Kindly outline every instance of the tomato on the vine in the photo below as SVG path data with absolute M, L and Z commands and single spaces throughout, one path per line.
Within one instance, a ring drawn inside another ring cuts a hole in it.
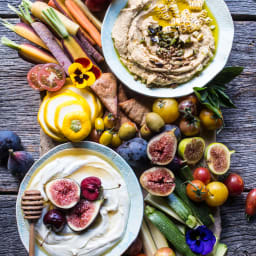
M 207 185 L 211 180 L 211 176 L 210 172 L 207 168 L 201 167 L 199 167 L 195 169 L 193 173 L 193 176 L 195 180 L 199 180 L 203 182 L 203 183 Z
M 200 131 L 200 120 L 196 117 L 190 116 L 192 117 L 189 117 L 181 119 L 180 124 L 179 122 L 179 127 L 182 133 L 186 136 L 192 136 L 197 135 Z
M 201 202 L 206 200 L 208 193 L 208 192 L 205 185 L 202 181 L 198 180 L 194 180 L 190 182 L 189 182 L 186 187 L 186 192 L 189 198 L 194 201 L 197 202 Z
M 214 207 L 220 206 L 224 204 L 225 203 L 227 199 L 229 194 L 228 189 L 224 183 L 218 181 L 214 181 L 214 182 L 209 183 L 206 187 L 208 191 L 208 195 L 206 199 L 206 202 L 209 206 Z
M 246 214 L 248 217 L 252 216 L 256 214 L 256 189 L 254 189 L 250 191 L 247 196 L 246 201 Z
M 108 131 L 104 131 L 100 137 L 99 142 L 101 144 L 106 146 L 110 145 L 113 137 L 113 135 L 111 131 L 107 130 Z
M 114 127 L 115 123 L 115 118 L 113 114 L 111 113 L 107 114 L 104 118 L 104 125 L 106 129 L 112 129 Z

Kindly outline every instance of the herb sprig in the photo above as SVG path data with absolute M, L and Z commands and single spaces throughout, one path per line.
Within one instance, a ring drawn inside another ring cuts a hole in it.
M 243 67 L 226 67 L 211 81 L 204 87 L 202 88 L 198 87 L 194 87 L 193 89 L 195 94 L 200 102 L 215 113 L 218 117 L 222 119 L 223 118 L 221 114 L 220 109 L 221 107 L 230 108 L 237 108 L 229 97 L 225 92 L 227 88 L 225 85 L 242 73 L 243 69 Z

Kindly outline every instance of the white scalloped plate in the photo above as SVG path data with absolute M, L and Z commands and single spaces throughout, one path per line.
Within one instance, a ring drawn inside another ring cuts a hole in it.
M 50 158 L 57 153 L 64 150 L 68 149 L 79 148 L 91 150 L 103 155 L 113 162 L 122 175 L 127 186 L 128 191 L 130 200 L 130 206 L 128 219 L 127 223 L 126 230 L 120 242 L 104 255 L 107 256 L 113 256 L 122 255 L 131 244 L 137 236 L 139 232 L 141 225 L 143 216 L 144 204 L 142 193 L 138 180 L 130 166 L 126 162 L 121 156 L 111 149 L 105 146 L 93 142 L 85 141 L 86 142 L 72 143 L 66 143 L 58 146 L 54 148 L 41 157 L 38 161 L 36 161 L 27 174 L 23 180 L 20 186 L 18 195 L 16 203 L 16 217 L 19 235 L 24 246 L 28 251 L 29 245 L 29 227 L 27 221 L 24 220 L 23 214 L 21 208 L 21 198 L 25 191 L 33 174 L 46 160 Z M 35 256 L 48 256 L 45 252 L 39 249 L 38 245 L 36 243 L 35 252 Z
M 203 87 L 219 73 L 224 67 L 227 62 L 229 56 L 232 48 L 234 33 L 234 26 L 232 18 L 227 6 L 223 0 L 206 0 L 207 5 L 216 19 L 219 27 L 219 35 L 217 51 L 213 61 L 203 70 L 199 76 L 195 77 L 187 83 L 181 85 L 174 89 L 170 88 L 147 88 L 146 85 L 139 81 L 135 81 L 133 77 L 121 63 L 115 50 L 111 34 L 115 22 L 120 12 L 126 5 L 128 1 L 122 0 L 113 0 L 105 16 L 101 33 L 103 54 L 108 65 L 112 71 L 122 83 L 132 90 L 144 95 L 154 97 L 181 97 L 192 93 L 194 87 Z

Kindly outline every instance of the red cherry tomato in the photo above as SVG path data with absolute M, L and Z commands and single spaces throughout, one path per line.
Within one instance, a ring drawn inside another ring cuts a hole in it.
M 203 182 L 203 183 L 207 185 L 211 180 L 211 176 L 210 172 L 207 168 L 201 167 L 199 167 L 194 170 L 193 176 L 195 180 L 199 180 Z
M 39 91 L 43 91 L 45 89 L 41 87 L 38 82 L 38 73 L 42 68 L 45 65 L 43 64 L 39 64 L 37 65 L 30 69 L 30 70 L 27 75 L 27 79 L 30 86 L 35 90 Z
M 233 173 L 231 173 L 225 180 L 224 182 L 228 189 L 231 196 L 235 196 L 239 195 L 243 192 L 244 188 L 244 182 L 241 176 L 237 174 Z
M 46 90 L 51 91 L 57 91 L 62 88 L 62 87 L 65 83 L 66 77 L 65 72 L 63 68 L 57 64 L 51 63 L 47 64 L 45 64 L 38 73 L 38 82 L 40 86 Z
M 165 247 L 158 249 L 154 256 L 175 256 L 175 253 L 174 252 L 171 248 Z
M 246 213 L 248 217 L 252 216 L 256 214 L 256 189 L 252 189 L 254 190 L 251 190 L 247 196 L 246 201 Z

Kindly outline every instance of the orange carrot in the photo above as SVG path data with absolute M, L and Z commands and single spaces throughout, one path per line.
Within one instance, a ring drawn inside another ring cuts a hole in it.
M 53 0 L 49 0 L 48 5 L 55 9 L 56 9 L 56 6 Z
M 72 1 L 74 0 L 66 0 L 65 3 L 66 6 L 79 24 L 86 30 L 100 47 L 102 46 L 101 43 L 101 37 L 100 33 L 97 29 L 85 15 L 79 7 Z

